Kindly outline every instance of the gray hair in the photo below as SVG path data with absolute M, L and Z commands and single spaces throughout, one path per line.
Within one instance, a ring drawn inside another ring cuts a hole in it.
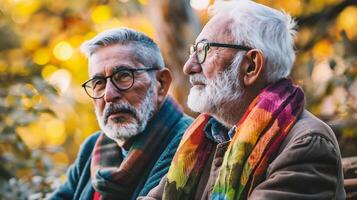
M 263 52 L 265 58 L 266 66 L 265 76 L 270 83 L 286 77 L 291 73 L 292 67 L 295 60 L 294 43 L 294 38 L 296 34 L 296 23 L 288 14 L 248 0 L 233 0 L 231 1 L 216 1 L 214 5 L 210 8 L 210 13 L 212 16 L 217 15 L 222 15 L 231 17 L 233 21 L 229 28 L 230 28 L 236 43 L 259 49 Z
M 111 45 L 116 44 L 130 45 L 133 49 L 134 55 L 141 63 L 147 67 L 157 67 L 161 69 L 165 67 L 164 61 L 159 48 L 157 44 L 150 38 L 144 34 L 135 30 L 127 28 L 115 28 L 103 32 L 99 34 L 93 38 L 89 40 L 84 42 L 81 46 L 81 50 L 88 58 L 96 52 L 100 48 Z

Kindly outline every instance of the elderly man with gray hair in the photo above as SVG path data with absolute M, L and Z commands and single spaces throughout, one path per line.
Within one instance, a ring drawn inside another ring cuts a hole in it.
M 327 125 L 304 109 L 304 94 L 301 88 L 295 85 L 289 77 L 295 57 L 293 46 L 295 33 L 295 22 L 287 14 L 251 1 L 240 0 L 238 1 L 217 1 L 212 8 L 213 16 L 205 26 L 190 50 L 191 54 L 183 68 L 184 73 L 189 75 L 192 86 L 188 99 L 188 106 L 201 114 L 186 131 L 174 157 L 167 176 L 146 196 L 138 199 L 190 200 L 195 199 L 234 200 L 251 199 L 255 200 L 268 199 L 274 200 L 285 199 L 304 200 L 311 199 L 345 199 L 340 151 L 334 133 Z
M 90 79 L 82 85 L 85 91 L 93 101 L 98 122 L 101 130 L 93 134 L 82 144 L 76 162 L 69 168 L 67 181 L 54 192 L 50 199 L 123 199 L 127 200 L 134 199 L 139 195 L 145 195 L 158 184 L 160 180 L 167 172 L 173 156 L 184 131 L 193 120 L 184 114 L 178 105 L 167 93 L 172 79 L 170 72 L 165 66 L 159 49 L 152 39 L 141 33 L 127 28 L 118 28 L 101 33 L 81 46 L 88 58 L 89 72 Z

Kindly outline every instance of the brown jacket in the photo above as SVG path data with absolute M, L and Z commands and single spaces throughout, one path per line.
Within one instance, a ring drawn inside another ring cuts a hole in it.
M 281 199 L 304 200 L 317 199 L 315 200 L 345 199 L 345 192 L 343 186 L 343 176 L 341 162 L 341 156 L 337 140 L 333 132 L 327 125 L 307 111 L 305 110 L 297 122 L 284 140 L 275 159 L 270 164 L 266 173 L 266 179 L 254 189 L 248 199 L 268 199 L 277 200 Z M 202 174 L 196 191 L 195 198 L 204 200 L 208 199 L 222 163 L 224 154 L 228 146 L 228 142 L 224 142 L 216 145 Z M 160 200 L 162 195 L 166 177 L 164 177 L 158 186 L 152 189 L 146 197 L 139 197 L 138 200 Z

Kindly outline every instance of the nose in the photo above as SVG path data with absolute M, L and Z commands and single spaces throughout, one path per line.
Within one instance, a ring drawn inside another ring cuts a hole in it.
M 122 95 L 118 89 L 114 86 L 112 82 L 108 80 L 106 84 L 105 93 L 103 99 L 104 97 L 105 102 L 115 102 L 119 99 L 120 99 Z
M 201 66 L 197 61 L 196 55 L 194 54 L 192 55 L 191 55 L 184 65 L 183 70 L 183 72 L 187 75 L 195 74 L 196 73 L 200 73 L 202 70 Z

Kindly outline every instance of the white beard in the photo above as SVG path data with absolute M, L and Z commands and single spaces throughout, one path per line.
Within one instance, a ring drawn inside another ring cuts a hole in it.
M 187 103 L 189 108 L 194 111 L 197 112 L 207 112 L 212 109 L 211 108 L 212 103 L 211 102 L 206 91 L 207 86 L 208 82 L 206 78 L 201 74 L 195 74 L 191 76 L 190 77 L 190 81 L 191 83 L 197 81 L 204 83 L 206 85 L 204 88 L 200 88 L 196 86 L 193 86 L 190 90 L 190 92 L 188 96 L 188 101 Z
M 238 56 L 235 60 L 230 67 L 216 75 L 213 80 L 208 81 L 202 73 L 198 74 L 190 75 L 190 80 L 191 84 L 194 82 L 199 82 L 204 83 L 205 86 L 201 87 L 192 87 L 189 94 L 187 103 L 189 108 L 195 112 L 206 113 L 217 116 L 221 116 L 229 111 L 230 107 L 229 105 L 235 104 L 235 105 L 239 104 L 244 93 L 244 91 L 239 82 L 239 67 L 243 56 Z
M 101 129 L 106 135 L 108 137 L 116 141 L 119 140 L 126 140 L 141 133 L 145 128 L 149 120 L 153 115 L 156 109 L 156 105 L 153 104 L 153 98 L 155 94 L 155 88 L 153 83 L 152 83 L 146 94 L 143 101 L 139 107 L 140 108 L 136 108 L 127 102 L 115 104 L 106 104 L 101 116 L 96 106 L 95 111 L 97 118 L 97 120 Z M 114 122 L 113 120 L 109 120 L 105 117 L 105 113 L 111 108 L 124 108 L 130 111 L 133 115 L 135 119 L 133 122 Z

